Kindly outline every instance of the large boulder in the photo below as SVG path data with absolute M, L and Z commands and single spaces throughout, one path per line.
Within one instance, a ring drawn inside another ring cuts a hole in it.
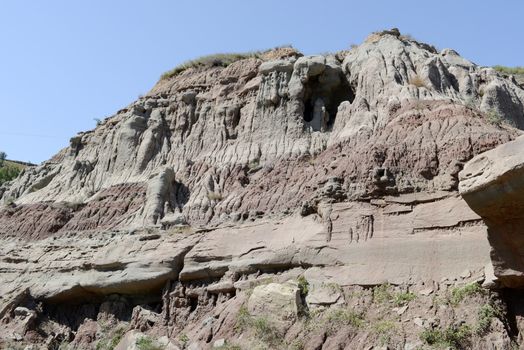
M 488 239 L 492 248 L 491 255 L 495 274 L 503 286 L 512 287 L 519 287 L 524 286 L 524 151 L 524 135 L 516 139 L 475 157 L 467 163 L 459 175 L 460 179 L 459 189 L 462 196 L 472 209 L 482 217 L 488 227 Z
M 270 283 L 266 285 L 262 285 L 255 287 L 248 301 L 247 305 L 249 313 L 253 316 L 257 316 L 266 317 L 270 316 L 280 320 L 288 320 L 293 318 L 298 314 L 301 303 L 300 292 L 297 284 L 290 281 L 283 284 L 275 283 Z

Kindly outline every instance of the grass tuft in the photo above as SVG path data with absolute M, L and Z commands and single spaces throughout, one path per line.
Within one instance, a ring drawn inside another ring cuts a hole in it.
M 441 347 L 448 347 L 454 349 L 459 349 L 468 348 L 470 340 L 471 334 L 471 330 L 469 326 L 465 325 L 458 326 L 450 326 L 445 329 L 436 328 L 438 329 L 425 329 L 420 335 L 420 339 L 427 344 L 432 346 Z
M 373 326 L 373 331 L 378 337 L 381 345 L 385 345 L 389 343 L 396 327 L 394 322 L 386 320 L 382 320 L 384 321 L 380 321 L 374 325 Z
M 498 112 L 494 109 L 490 109 L 487 113 L 487 117 L 488 121 L 490 124 L 499 126 L 502 122 L 502 118 Z
M 125 333 L 126 328 L 121 326 L 115 329 L 112 335 L 107 335 L 102 338 L 96 345 L 95 350 L 114 350 L 118 344 L 119 344 Z M 111 331 L 110 325 L 105 325 L 107 324 L 99 323 L 103 333 Z
M 394 295 L 393 302 L 396 306 L 403 306 L 416 299 L 416 295 L 414 293 L 408 292 L 401 292 Z
M 457 305 L 465 299 L 472 296 L 477 295 L 483 295 L 487 292 L 477 283 L 471 283 L 466 285 L 458 287 L 452 289 L 451 294 L 450 303 L 453 305 Z
M 391 286 L 388 284 L 380 284 L 382 285 L 375 286 L 373 289 L 373 301 L 377 303 L 386 303 L 392 300 L 393 296 L 391 292 Z
M 363 315 L 354 311 L 340 308 L 336 308 L 329 312 L 326 317 L 326 320 L 330 323 L 336 326 L 345 325 L 349 325 L 358 328 L 362 327 L 365 323 Z
M 271 348 L 278 348 L 282 342 L 283 336 L 281 333 L 269 319 L 265 317 L 255 317 L 250 315 L 246 307 L 242 306 L 237 314 L 235 329 L 237 331 L 254 333 L 254 337 L 266 344 Z
M 164 347 L 158 344 L 151 338 L 147 336 L 144 336 L 137 340 L 136 345 L 138 350 L 164 350 Z

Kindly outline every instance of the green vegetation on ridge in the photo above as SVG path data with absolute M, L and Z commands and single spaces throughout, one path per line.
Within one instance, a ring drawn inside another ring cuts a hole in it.
M 509 67 L 500 65 L 493 66 L 493 68 L 499 72 L 507 74 L 514 74 L 512 75 L 524 74 L 524 66 Z
M 191 60 L 185 62 L 166 72 L 161 75 L 160 80 L 164 80 L 172 78 L 178 75 L 184 71 L 191 68 L 206 67 L 226 67 L 237 61 L 250 58 L 262 58 L 263 55 L 273 50 L 288 48 L 293 49 L 292 45 L 282 45 L 269 50 L 245 52 L 243 53 L 222 53 L 207 55 Z
M 0 152 L 0 186 L 4 183 L 12 180 L 18 176 L 25 167 L 23 164 L 7 160 L 6 158 L 7 156 L 5 152 Z
M 259 58 L 262 52 L 257 51 L 255 52 L 239 53 L 219 54 L 215 54 L 203 56 L 195 59 L 187 61 L 168 71 L 163 74 L 160 79 L 163 80 L 171 78 L 181 73 L 187 69 L 191 68 L 204 67 L 226 67 L 231 64 L 237 61 L 248 58 Z

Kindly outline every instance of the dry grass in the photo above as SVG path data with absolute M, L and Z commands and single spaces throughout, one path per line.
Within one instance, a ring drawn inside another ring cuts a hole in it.
M 410 84 L 417 87 L 418 88 L 427 88 L 425 83 L 423 79 L 417 74 L 418 75 L 415 75 L 410 79 L 409 84 Z
M 261 52 L 257 52 L 239 53 L 217 54 L 209 55 L 200 57 L 196 59 L 188 61 L 183 63 L 171 70 L 166 72 L 161 76 L 161 80 L 169 79 L 178 75 L 184 71 L 191 68 L 206 67 L 226 67 L 231 64 L 235 62 L 243 59 L 252 58 L 257 58 L 261 56 Z
M 279 46 L 272 49 L 261 51 L 255 51 L 243 53 L 222 53 L 203 56 L 192 60 L 187 61 L 166 72 L 161 76 L 160 80 L 164 80 L 172 78 L 178 75 L 184 71 L 191 68 L 208 67 L 226 67 L 237 61 L 250 58 L 273 59 L 300 55 L 300 53 L 290 45 L 282 45 L 284 46 Z
M 512 75 L 517 75 L 524 74 L 524 66 L 509 67 L 505 66 L 497 65 L 492 67 L 499 72 Z
M 212 201 L 221 201 L 223 199 L 223 195 L 221 193 L 217 192 L 210 192 L 207 194 L 207 198 Z

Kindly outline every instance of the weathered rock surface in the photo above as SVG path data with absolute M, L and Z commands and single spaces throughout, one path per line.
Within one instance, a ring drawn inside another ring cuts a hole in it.
M 279 321 L 293 320 L 298 314 L 301 306 L 300 291 L 296 283 L 289 281 L 283 284 L 275 283 L 270 283 L 266 285 L 261 285 L 254 288 L 247 303 L 247 309 L 250 314 L 254 316 L 260 316 L 271 315 Z
M 40 202 L 63 202 L 76 209 L 59 215 L 59 220 L 38 220 L 44 208 L 29 208 L 24 215 L 40 223 L 36 230 L 4 212 L 0 213 L 0 227 L 8 227 L 5 233 L 38 234 L 161 224 L 163 216 L 182 213 L 192 225 L 225 221 L 233 215 L 255 211 L 279 213 L 294 208 L 303 201 L 323 195 L 321 188 L 329 178 L 340 178 L 338 198 L 360 199 L 378 195 L 426 191 L 457 190 L 457 173 L 464 163 L 475 155 L 513 138 L 519 133 L 515 129 L 489 124 L 488 116 L 496 115 L 503 121 L 522 127 L 524 93 L 521 87 L 493 70 L 479 67 L 446 49 L 439 53 L 426 46 L 389 33 L 369 40 L 351 51 L 326 56 L 286 57 L 271 61 L 249 59 L 236 62 L 226 68 L 190 69 L 170 80 L 160 82 L 145 96 L 106 120 L 94 130 L 82 133 L 71 139 L 71 145 L 43 165 L 29 170 L 2 192 L 4 200 L 13 200 L 21 207 Z
M 372 35 L 359 47 L 332 55 L 303 56 L 291 49 L 279 49 L 229 65 L 191 68 L 170 79 L 163 79 L 148 94 L 102 122 L 96 129 L 73 136 L 69 146 L 42 165 L 27 170 L 18 179 L 0 188 L 0 197 L 6 204 L 0 208 L 0 318 L 6 327 L 0 341 L 38 343 L 54 349 L 66 341 L 74 348 L 91 348 L 125 334 L 120 347 L 132 347 L 137 335 L 146 334 L 174 348 L 210 349 L 217 340 L 225 346 L 239 340 L 244 347 L 317 349 L 389 347 L 401 349 L 421 347 L 420 334 L 412 326 L 419 323 L 422 330 L 454 328 L 465 322 L 476 327 L 481 304 L 501 306 L 485 330 L 468 338 L 468 347 L 508 349 L 519 328 L 518 307 L 495 294 L 481 293 L 459 308 L 451 302 L 456 285 L 481 282 L 495 287 L 489 256 L 491 248 L 495 274 L 505 286 L 519 286 L 522 270 L 519 235 L 509 237 L 506 232 L 518 232 L 520 205 L 518 138 L 524 125 L 524 91 L 519 84 L 489 68 L 481 68 L 448 49 L 438 52 L 432 47 L 404 37 L 394 30 Z M 378 302 L 373 287 L 378 285 L 396 289 L 385 305 Z M 298 295 L 298 287 L 285 284 L 302 276 L 309 282 L 309 295 Z M 313 321 L 325 327 L 309 329 L 303 318 L 310 310 Z M 272 317 L 286 322 L 265 322 Z M 436 297 L 449 301 L 438 305 Z

